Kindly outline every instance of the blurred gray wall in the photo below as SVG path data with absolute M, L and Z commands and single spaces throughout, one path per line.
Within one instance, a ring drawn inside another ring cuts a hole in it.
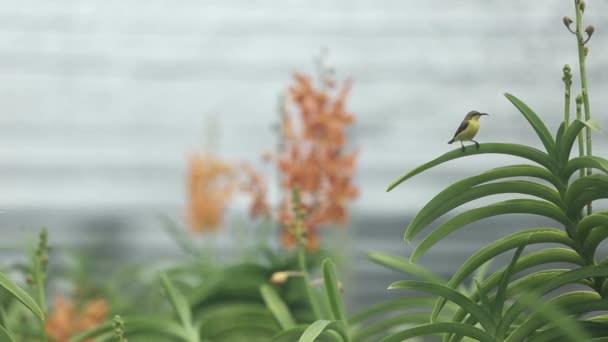
M 270 127 L 275 121 L 277 95 L 286 88 L 293 70 L 313 71 L 312 60 L 324 46 L 330 48 L 330 62 L 342 76 L 355 79 L 350 107 L 357 115 L 357 126 L 352 133 L 354 144 L 362 149 L 358 179 L 362 196 L 353 207 L 352 250 L 360 268 L 354 276 L 367 283 L 357 291 L 370 295 L 389 284 L 389 273 L 364 261 L 364 251 L 379 250 L 407 256 L 412 247 L 400 240 L 409 217 L 444 186 L 465 175 L 516 160 L 503 157 L 478 156 L 455 161 L 416 178 L 388 195 L 384 187 L 398 174 L 453 147 L 446 144 L 465 113 L 473 108 L 492 114 L 483 118 L 479 142 L 517 142 L 539 144 L 529 126 L 502 94 L 505 90 L 522 98 L 556 129 L 563 107 L 562 65 L 573 65 L 575 90 L 579 83 L 574 37 L 563 27 L 561 17 L 573 14 L 573 1 L 438 1 L 356 1 L 146 0 L 71 0 L 39 1 L 0 1 L 0 196 L 2 244 L 20 246 L 26 229 L 46 225 L 56 244 L 110 246 L 159 258 L 176 254 L 155 214 L 164 213 L 180 218 L 184 204 L 184 173 L 188 154 L 204 146 L 209 125 L 213 126 L 219 152 L 228 158 L 258 160 L 259 153 L 274 146 L 275 140 Z M 608 2 L 589 0 L 585 22 L 596 26 L 588 62 L 593 115 L 607 128 L 608 99 Z M 477 246 L 504 234 L 519 221 L 488 221 L 457 233 L 449 243 L 437 246 L 422 262 L 447 275 Z M 607 147 L 605 134 L 595 134 L 595 153 L 604 155 Z

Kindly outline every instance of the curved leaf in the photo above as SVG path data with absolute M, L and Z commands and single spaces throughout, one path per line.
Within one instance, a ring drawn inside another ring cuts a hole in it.
M 187 340 L 191 337 L 187 332 L 183 331 L 183 327 L 176 323 L 167 319 L 153 318 L 128 318 L 123 320 L 125 324 L 124 328 L 126 337 L 132 334 L 139 334 L 143 333 L 147 336 L 156 336 L 158 335 L 176 338 L 183 340 Z M 74 337 L 70 338 L 69 342 L 82 342 L 101 335 L 105 333 L 112 332 L 114 328 L 113 321 L 108 321 L 92 329 L 78 335 Z
M 409 240 L 431 223 L 448 212 L 466 203 L 485 197 L 499 194 L 514 193 L 534 196 L 552 203 L 561 208 L 564 208 L 559 194 L 554 190 L 544 185 L 534 182 L 519 180 L 511 181 L 499 182 L 475 186 L 467 189 L 459 189 L 458 194 L 450 194 L 446 196 L 437 196 L 430 201 L 427 205 L 429 208 L 420 211 L 407 228 L 406 233 L 406 240 Z
M 525 103 L 509 93 L 505 93 L 504 95 L 523 115 L 525 117 L 536 132 L 548 153 L 552 153 L 554 149 L 555 142 L 551 134 L 543 122 L 534 111 L 528 107 Z
M 606 199 L 608 194 L 606 190 L 601 188 L 592 188 L 584 190 L 577 195 L 569 204 L 566 214 L 570 217 L 575 217 L 579 215 L 584 207 L 595 200 Z
M 338 281 L 335 269 L 335 265 L 331 259 L 327 258 L 322 262 L 322 270 L 324 277 L 324 281 L 327 298 L 330 305 L 331 312 L 336 319 L 341 321 L 346 324 L 347 317 L 345 313 L 344 306 L 341 294 L 338 288 Z
M 608 211 L 602 211 L 586 216 L 577 224 L 575 232 L 577 237 L 584 241 L 593 228 L 600 226 L 608 226 Z
M 314 342 L 320 334 L 327 330 L 332 329 L 337 331 L 342 337 L 343 341 L 349 341 L 348 336 L 343 322 L 337 321 L 317 320 L 308 327 L 301 336 L 298 341 L 301 342 Z
M 455 290 L 446 286 L 430 282 L 414 281 L 405 280 L 396 282 L 390 285 L 388 289 L 410 289 L 422 291 L 443 297 L 453 302 L 461 307 L 477 320 L 484 327 L 486 331 L 495 331 L 496 326 L 489 313 L 467 297 Z
M 381 340 L 381 342 L 401 342 L 407 339 L 415 337 L 445 333 L 451 333 L 470 337 L 481 342 L 494 342 L 496 341 L 494 337 L 481 330 L 466 324 L 458 323 L 439 322 L 437 323 L 432 323 L 419 325 L 394 334 Z
M 578 324 L 584 333 L 585 331 L 592 339 L 588 341 L 599 342 L 606 342 L 608 339 L 608 324 L 603 322 L 581 321 L 577 321 Z M 546 329 L 529 338 L 529 342 L 543 342 L 562 341 L 558 339 L 570 331 L 567 330 L 569 326 L 560 325 L 557 327 Z M 585 340 L 586 339 L 576 338 L 572 335 L 568 341 L 576 341 L 576 342 Z
M 175 311 L 183 326 L 188 328 L 192 328 L 192 317 L 190 307 L 186 299 L 173 285 L 170 279 L 164 273 L 160 275 L 162 284 L 166 291 L 172 305 Z
M 514 273 L 514 269 L 517 262 L 522 253 L 525 248 L 528 241 L 525 241 L 517 248 L 511 261 L 503 273 L 497 290 L 496 295 L 493 306 L 491 311 L 494 315 L 495 319 L 498 321 L 502 315 L 504 306 L 506 299 L 506 295 L 507 287 Z
M 17 285 L 9 279 L 2 273 L 0 273 L 0 287 L 4 288 L 23 304 L 41 321 L 45 321 L 45 315 L 41 308 L 31 296 Z
M 549 248 L 534 252 L 520 258 L 514 266 L 512 274 L 516 274 L 531 268 L 541 265 L 553 263 L 567 263 L 581 266 L 585 266 L 585 260 L 580 256 L 575 251 L 563 248 Z M 507 289 L 507 294 L 505 298 L 511 298 L 512 293 L 517 293 L 519 289 L 527 289 L 543 283 L 549 279 L 568 270 L 544 270 L 527 275 L 511 283 Z M 480 287 L 483 291 L 490 292 L 497 287 L 500 280 L 502 279 L 507 267 L 507 265 L 495 272 L 484 281 Z M 452 322 L 461 322 L 467 315 L 466 310 L 458 309 L 451 319 Z M 475 302 L 481 298 L 481 294 L 478 289 L 468 297 Z M 478 322 L 469 320 L 467 323 L 474 324 Z M 455 341 L 448 336 L 445 340 Z
M 397 178 L 388 186 L 387 191 L 391 190 L 406 180 L 420 173 L 438 165 L 457 158 L 481 154 L 505 154 L 524 158 L 539 164 L 550 170 L 554 170 L 554 165 L 548 155 L 537 149 L 518 144 L 496 143 L 486 143 L 480 144 L 480 148 L 464 152 L 459 148 L 446 153 L 435 159 L 409 171 Z
M 559 229 L 551 228 L 534 228 L 514 233 L 499 239 L 487 245 L 476 252 L 468 258 L 452 277 L 448 283 L 448 287 L 456 288 L 470 275 L 478 268 L 493 258 L 507 251 L 518 247 L 525 243 L 529 244 L 546 243 L 558 243 L 574 248 L 575 242 L 567 236 L 565 232 Z M 445 303 L 445 299 L 439 299 L 436 303 L 433 312 L 433 317 L 437 317 Z
M 597 169 L 603 171 L 604 173 L 608 173 L 608 160 L 600 157 L 594 156 L 583 156 L 574 158 L 569 161 L 564 169 L 561 174 L 564 179 L 568 179 L 577 171 L 581 169 L 590 168 Z
M 560 142 L 557 146 L 558 157 L 560 161 L 564 162 L 568 160 L 573 146 L 580 132 L 585 126 L 583 122 L 577 119 L 572 122 L 569 126 L 564 133 L 563 137 Z
M 600 226 L 602 227 L 597 227 L 590 233 L 585 241 L 584 240 L 583 246 L 581 251 L 584 256 L 591 258 L 595 255 L 597 248 L 608 236 L 608 226 Z
M 377 323 L 367 326 L 360 330 L 355 331 L 353 334 L 353 341 L 363 341 L 382 332 L 390 331 L 396 327 L 402 326 L 408 324 L 416 324 L 414 325 L 428 323 L 428 313 L 415 312 L 417 313 L 407 313 L 381 319 Z
M 260 288 L 261 295 L 268 308 L 272 313 L 275 318 L 280 325 L 282 329 L 286 330 L 295 327 L 296 325 L 295 321 L 291 314 L 288 307 L 285 303 L 272 287 L 266 284 L 262 284 Z
M 377 315 L 389 313 L 395 311 L 412 309 L 413 308 L 431 308 L 435 301 L 435 297 L 407 297 L 405 298 L 400 298 L 392 300 L 366 308 L 365 310 L 352 315 L 349 319 L 350 324 L 355 324 Z
M 414 250 L 410 258 L 414 262 L 433 246 L 454 231 L 473 222 L 490 217 L 507 214 L 531 214 L 548 217 L 567 226 L 571 226 L 569 219 L 565 216 L 560 208 L 553 204 L 545 201 L 526 199 L 515 199 L 500 202 L 486 206 L 469 210 L 450 219 L 437 227 L 426 237 L 422 240 Z
M 378 264 L 405 274 L 410 274 L 427 281 L 443 284 L 447 283 L 447 279 L 437 275 L 423 267 L 413 263 L 409 260 L 404 258 L 383 253 L 377 252 L 368 253 L 368 258 L 372 261 Z
M 524 294 L 508 309 L 498 327 L 498 333 L 504 335 L 508 328 L 527 306 L 526 303 L 531 302 L 537 298 L 536 292 L 540 296 L 559 288 L 564 285 L 576 282 L 582 279 L 597 277 L 603 277 L 608 276 L 608 266 L 587 266 L 566 272 L 556 276 L 538 287 L 534 289 L 535 293 Z
M 591 189 L 595 189 L 600 190 L 606 193 L 606 197 L 608 198 L 608 175 L 600 174 L 592 174 L 594 175 L 585 176 L 575 180 L 570 185 L 565 195 L 564 200 L 567 205 L 572 205 L 586 190 Z
M 555 144 L 558 157 L 559 155 L 559 149 L 562 144 L 563 136 L 566 130 L 566 123 L 567 122 L 563 121 L 558 128 L 556 135 Z
M 566 189 L 564 185 L 546 169 L 534 165 L 520 164 L 492 169 L 475 176 L 461 180 L 449 186 L 438 194 L 420 210 L 410 223 L 406 231 L 418 231 L 420 226 L 425 226 L 431 223 L 433 219 L 427 216 L 432 215 L 435 217 L 441 216 L 432 214 L 439 212 L 437 211 L 446 204 L 444 203 L 461 194 L 465 191 L 477 185 L 504 178 L 523 177 L 528 177 L 541 179 L 550 183 L 559 189 Z
M 298 340 L 304 332 L 308 326 L 300 325 L 300 326 L 281 332 L 272 337 L 271 340 L 273 342 L 293 342 Z M 336 342 L 335 338 L 329 337 L 327 330 L 316 338 L 315 342 Z
M 542 303 L 542 299 L 539 298 L 534 306 L 535 308 L 523 324 L 516 328 L 505 341 L 509 342 L 524 341 L 533 332 L 551 322 L 559 322 L 559 325 L 568 324 L 567 320 L 562 319 L 558 321 L 553 317 L 555 313 L 563 310 L 562 316 L 581 314 L 601 310 L 608 310 L 608 302 L 604 301 L 597 293 L 585 291 L 577 291 L 561 295 L 553 299 L 546 303 Z M 587 340 L 586 335 L 581 339 L 579 335 L 578 341 L 582 341 Z M 583 331 L 578 334 L 583 334 Z

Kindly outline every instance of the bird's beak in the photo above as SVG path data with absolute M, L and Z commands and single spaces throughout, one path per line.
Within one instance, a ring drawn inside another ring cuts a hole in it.
M 478 115 L 483 116 L 484 115 L 489 116 L 489 114 L 485 113 L 481 113 Z

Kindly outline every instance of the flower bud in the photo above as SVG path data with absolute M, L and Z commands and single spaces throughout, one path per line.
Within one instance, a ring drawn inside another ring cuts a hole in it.
M 584 56 L 587 56 L 589 53 L 589 49 L 586 45 L 584 48 Z
M 274 272 L 271 277 L 271 283 L 276 284 L 276 285 L 283 284 L 288 280 L 289 276 L 288 272 L 280 271 L 282 272 Z
M 594 30 L 594 26 L 590 25 L 585 29 L 586 34 L 587 32 L 588 38 L 588 39 L 593 35 L 595 28 Z
M 570 17 L 566 16 L 563 17 L 563 22 L 566 27 L 569 28 L 570 26 L 573 22 L 573 21 Z
M 586 7 L 586 4 L 584 0 L 580 0 L 579 5 L 579 9 L 580 7 L 581 12 L 584 12 Z
M 287 281 L 289 277 L 296 276 L 304 276 L 304 273 L 300 271 L 279 271 L 273 273 L 270 280 L 272 284 L 278 285 L 283 284 Z
M 565 64 L 563 68 L 563 75 L 562 80 L 568 85 L 572 84 L 571 83 L 572 78 L 571 69 L 569 65 L 567 64 Z

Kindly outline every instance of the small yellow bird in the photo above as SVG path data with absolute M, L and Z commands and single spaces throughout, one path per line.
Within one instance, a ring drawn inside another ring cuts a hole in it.
M 464 153 L 465 147 L 462 141 L 473 141 L 476 145 L 477 149 L 479 149 L 479 143 L 473 139 L 477 133 L 480 125 L 479 120 L 480 116 L 485 115 L 490 115 L 485 113 L 481 113 L 477 111 L 470 111 L 465 117 L 455 133 L 453 138 L 447 144 L 451 144 L 456 141 L 461 141 L 461 148 Z

